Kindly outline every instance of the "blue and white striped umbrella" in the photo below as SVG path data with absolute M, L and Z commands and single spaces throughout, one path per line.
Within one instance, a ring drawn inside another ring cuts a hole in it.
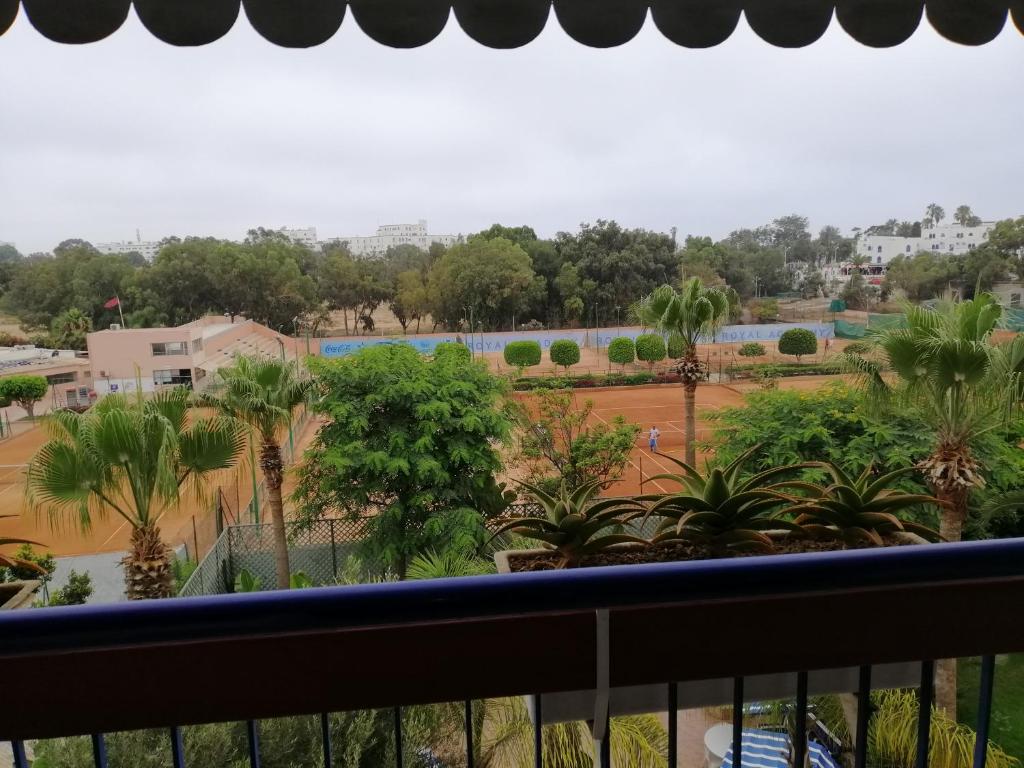
M 785 734 L 756 729 L 744 729 L 742 736 L 741 768 L 789 768 L 790 746 L 790 738 Z M 815 741 L 808 740 L 807 750 L 812 768 L 839 768 L 828 751 Z M 733 750 L 731 745 L 726 753 L 722 763 L 722 768 L 732 768 L 732 758 Z

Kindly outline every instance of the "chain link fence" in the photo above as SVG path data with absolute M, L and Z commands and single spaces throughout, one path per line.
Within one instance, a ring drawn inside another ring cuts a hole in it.
M 276 583 L 273 530 L 271 524 L 230 525 L 223 531 L 210 551 L 179 591 L 181 597 L 232 593 L 236 578 L 244 569 L 258 579 L 263 589 Z M 356 519 L 327 519 L 306 523 L 287 523 L 286 528 L 289 545 L 289 564 L 292 573 L 303 572 L 316 586 L 333 585 L 348 576 L 349 558 L 358 554 L 359 546 L 365 536 L 369 517 Z M 508 520 L 520 517 L 544 517 L 543 507 L 534 501 L 511 504 L 502 514 L 490 521 L 489 526 L 495 527 Z M 638 536 L 651 536 L 658 521 L 638 519 L 624 526 L 623 532 Z

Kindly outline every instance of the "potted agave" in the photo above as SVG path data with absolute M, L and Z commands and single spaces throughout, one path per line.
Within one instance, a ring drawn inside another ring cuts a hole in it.
M 562 488 L 557 497 L 527 486 L 545 512 L 544 517 L 528 517 L 509 521 L 500 529 L 545 543 L 544 549 L 497 552 L 495 558 L 500 573 L 539 569 L 732 556 L 744 553 L 764 554 L 896 544 L 922 544 L 939 539 L 933 530 L 898 518 L 895 513 L 917 505 L 939 503 L 933 497 L 890 490 L 902 470 L 873 479 L 870 467 L 854 479 L 836 465 L 814 462 L 778 467 L 744 477 L 742 467 L 756 449 L 752 449 L 728 465 L 702 473 L 685 463 L 664 455 L 681 469 L 679 474 L 658 476 L 682 486 L 678 493 L 639 496 L 633 499 L 595 499 L 600 484 L 592 483 L 573 491 Z M 612 716 L 663 711 L 666 705 L 665 685 L 622 687 L 610 691 L 609 710 Z M 594 713 L 596 691 L 571 691 L 543 695 L 542 708 L 544 723 L 586 719 Z M 679 708 L 722 706 L 732 702 L 732 679 L 680 683 L 677 693 Z M 745 687 L 749 700 L 788 699 L 796 694 L 796 676 L 790 673 L 747 677 Z M 812 695 L 853 692 L 859 683 L 857 668 L 816 670 L 809 674 L 808 690 Z M 873 668 L 872 685 L 876 688 L 912 687 L 920 681 L 918 664 L 884 664 Z M 807 468 L 823 469 L 833 481 L 825 486 L 781 478 Z M 644 539 L 634 534 L 653 518 L 659 522 L 652 536 Z

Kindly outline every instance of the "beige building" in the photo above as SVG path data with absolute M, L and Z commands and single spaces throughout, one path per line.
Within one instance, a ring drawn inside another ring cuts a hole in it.
M 165 387 L 182 385 L 197 389 L 203 388 L 217 369 L 230 364 L 236 355 L 285 356 L 289 361 L 305 354 L 305 343 L 273 331 L 253 321 L 237 320 L 232 323 L 226 317 L 213 316 L 174 328 L 120 329 L 94 332 L 86 336 L 94 388 L 98 396 L 114 393 L 134 393 L 141 386 L 142 391 L 151 392 Z
M 32 345 L 21 345 L 13 347 L 0 347 L 0 377 L 19 375 L 32 375 L 46 377 L 50 389 L 34 410 L 37 415 L 57 408 L 85 406 L 93 399 L 92 375 L 89 361 L 85 356 L 70 350 L 55 350 L 39 348 Z M 17 406 L 10 406 L 10 418 L 14 420 L 25 415 Z

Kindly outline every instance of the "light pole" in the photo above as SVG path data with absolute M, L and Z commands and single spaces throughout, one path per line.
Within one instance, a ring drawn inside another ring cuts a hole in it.
M 289 444 L 291 456 L 294 457 L 294 439 L 293 428 L 291 419 L 291 415 L 289 415 L 289 420 L 288 424 L 289 432 Z M 284 342 L 279 336 L 275 338 L 280 346 L 281 359 L 283 364 L 287 366 L 287 361 Z
M 621 326 L 619 316 L 620 308 L 617 304 L 615 307 L 616 319 L 616 335 L 619 336 L 619 330 Z

